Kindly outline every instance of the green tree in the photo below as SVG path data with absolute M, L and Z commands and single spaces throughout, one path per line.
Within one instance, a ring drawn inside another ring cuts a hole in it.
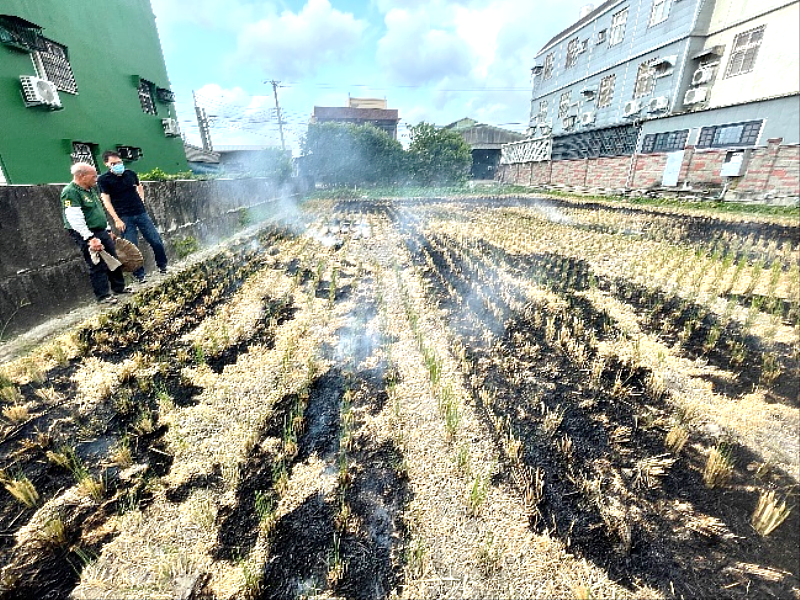
M 319 182 L 334 185 L 358 185 L 391 184 L 396 182 L 402 171 L 404 160 L 402 146 L 384 131 L 370 125 L 359 125 L 336 123 L 310 124 L 302 143 L 303 155 L 302 167 L 304 174 L 309 175 Z
M 459 133 L 450 130 L 437 128 L 430 124 L 422 122 L 417 125 L 410 127 L 411 142 L 408 151 L 408 168 L 410 176 L 416 183 L 424 185 L 447 185 L 464 183 L 468 177 L 472 162 L 470 147 Z

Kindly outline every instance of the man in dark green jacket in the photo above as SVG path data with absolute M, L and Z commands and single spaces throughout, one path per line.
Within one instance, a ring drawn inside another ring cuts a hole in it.
M 112 270 L 101 256 L 103 251 L 116 259 L 115 247 L 101 202 L 95 187 L 98 175 L 96 170 L 92 165 L 85 163 L 75 163 L 71 169 L 73 180 L 61 191 L 61 198 L 65 228 L 78 245 L 89 268 L 91 284 L 98 303 L 113 304 L 118 300 L 109 292 L 109 286 L 115 293 L 129 293 L 130 289 L 125 287 L 123 272 L 119 266 Z

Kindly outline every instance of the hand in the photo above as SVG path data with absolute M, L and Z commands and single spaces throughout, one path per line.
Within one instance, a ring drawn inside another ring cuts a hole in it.
M 100 252 L 99 251 L 103 250 L 103 245 L 100 239 L 94 237 L 89 239 L 89 246 L 90 250 L 96 251 Z
M 125 222 L 120 219 L 115 220 L 115 225 L 117 229 L 120 233 L 124 233 L 124 232 L 126 228 Z

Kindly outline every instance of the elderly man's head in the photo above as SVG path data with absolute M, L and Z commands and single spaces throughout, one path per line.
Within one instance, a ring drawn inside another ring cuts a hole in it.
M 93 165 L 86 163 L 79 162 L 72 165 L 71 169 L 71 173 L 73 177 L 73 181 L 78 185 L 86 189 L 93 187 L 97 181 L 97 171 Z

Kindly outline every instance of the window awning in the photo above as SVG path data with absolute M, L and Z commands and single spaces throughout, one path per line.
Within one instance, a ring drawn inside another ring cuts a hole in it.
M 672 68 L 676 64 L 677 60 L 677 55 L 670 55 L 658 59 L 650 65 L 655 69 L 666 70 Z
M 724 52 L 724 45 L 716 45 L 704 49 L 697 53 L 691 56 L 691 59 L 695 60 L 709 56 L 721 56 Z

